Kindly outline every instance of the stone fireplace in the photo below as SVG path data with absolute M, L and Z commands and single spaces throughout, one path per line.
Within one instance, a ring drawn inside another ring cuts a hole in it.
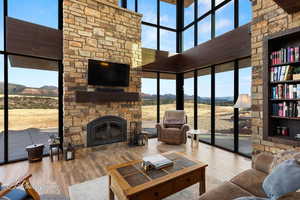
M 129 87 L 112 88 L 115 89 L 122 89 L 126 93 L 141 93 L 141 72 L 138 68 L 141 64 L 141 15 L 122 8 L 118 7 L 117 0 L 64 0 L 63 5 L 64 22 L 63 37 L 64 42 L 63 55 L 64 73 L 63 77 L 64 91 L 64 138 L 65 142 L 70 142 L 78 147 L 84 147 L 102 144 L 112 142 L 117 142 L 126 140 L 129 126 L 130 122 L 141 122 L 141 101 L 119 100 L 120 101 L 90 102 L 79 102 L 75 95 L 79 92 L 87 92 L 92 96 L 102 87 L 88 85 L 87 74 L 89 59 L 128 64 L 130 65 Z M 108 141 L 107 138 L 115 138 Z M 91 129 L 95 132 L 90 133 Z M 122 131 L 122 137 L 119 135 Z M 108 122 L 110 117 L 111 123 Z
M 122 142 L 126 141 L 127 137 L 127 121 L 124 119 L 120 117 L 116 116 L 103 116 L 105 117 L 100 117 L 88 123 L 87 128 L 87 147 L 113 143 L 118 142 Z

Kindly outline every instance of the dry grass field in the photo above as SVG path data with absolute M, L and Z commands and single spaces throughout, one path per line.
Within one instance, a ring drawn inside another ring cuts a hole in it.
M 41 129 L 46 128 L 54 128 L 58 126 L 58 110 L 56 109 L 11 109 L 13 110 L 9 110 L 9 130 L 22 130 L 30 128 L 37 128 Z M 3 131 L 3 123 L 2 123 L 4 119 L 3 112 L 1 112 L 0 119 L 0 130 Z

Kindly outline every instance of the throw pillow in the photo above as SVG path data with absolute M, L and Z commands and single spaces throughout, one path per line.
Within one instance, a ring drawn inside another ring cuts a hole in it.
M 19 189 L 14 189 L 3 197 L 0 197 L 0 200 L 23 200 L 27 198 L 25 197 L 28 197 L 27 193 L 23 190 Z M 0 190 L 4 189 L 5 188 L 0 185 Z
M 300 166 L 297 161 L 294 159 L 292 160 L 287 160 L 277 166 L 265 179 L 263 183 L 263 188 L 268 197 L 272 200 L 276 200 L 280 197 L 290 192 L 294 192 L 300 189 Z
M 269 200 L 269 199 L 257 197 L 242 197 L 238 198 L 233 200 Z

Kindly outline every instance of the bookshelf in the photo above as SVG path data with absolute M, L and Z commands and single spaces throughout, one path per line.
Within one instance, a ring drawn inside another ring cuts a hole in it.
M 263 51 L 263 69 L 264 67 L 263 76 L 264 92 L 263 96 L 264 100 L 263 107 L 263 114 L 264 132 L 263 136 L 264 140 L 271 141 L 271 142 L 295 146 L 300 146 L 300 140 L 295 138 L 296 134 L 300 134 L 300 78 L 293 76 L 293 73 L 300 69 L 300 28 L 295 28 L 271 35 L 264 38 Z

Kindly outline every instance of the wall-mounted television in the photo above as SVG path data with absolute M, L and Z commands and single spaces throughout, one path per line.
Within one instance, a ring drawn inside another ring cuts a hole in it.
M 114 63 L 95 60 L 89 59 L 88 64 L 88 83 L 89 85 L 108 86 L 114 86 L 125 87 L 129 86 L 129 74 L 130 69 L 129 65 L 125 64 Z

